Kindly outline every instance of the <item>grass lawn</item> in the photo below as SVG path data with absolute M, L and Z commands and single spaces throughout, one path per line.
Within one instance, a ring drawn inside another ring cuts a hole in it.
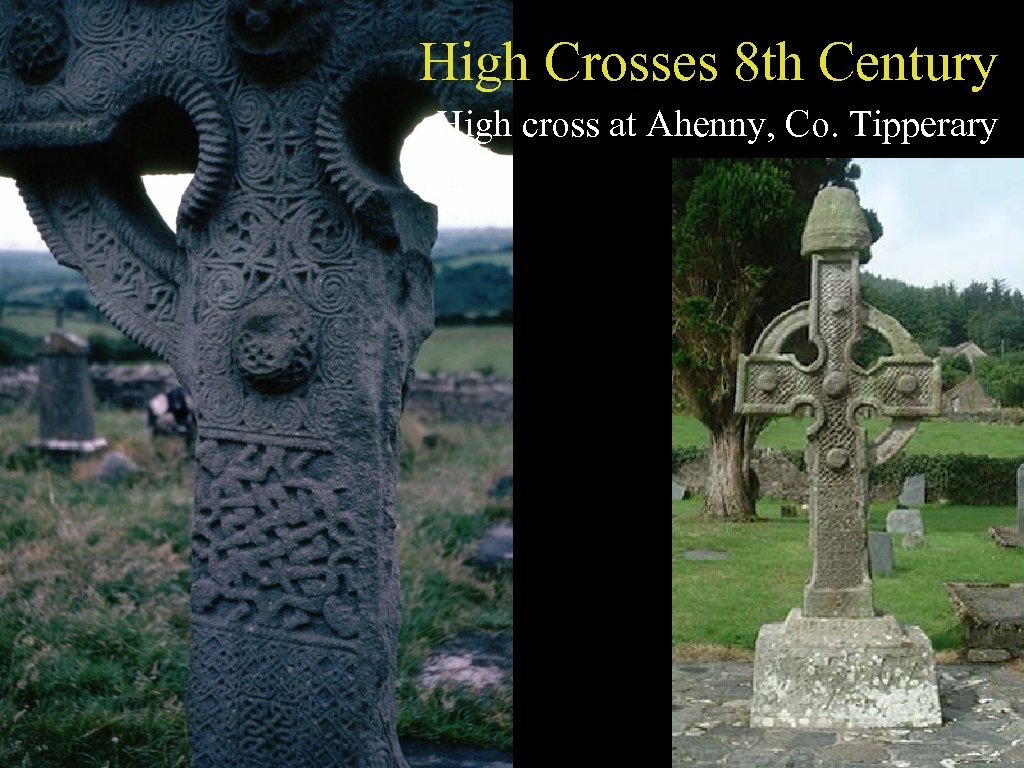
M 807 517 L 780 518 L 779 501 L 763 500 L 758 503 L 759 522 L 721 524 L 700 519 L 700 498 L 673 502 L 672 526 L 672 639 L 674 651 L 682 653 L 708 645 L 752 650 L 761 624 L 783 621 L 790 609 L 802 605 L 803 587 L 811 568 Z M 1016 515 L 1014 508 L 924 505 L 923 514 L 926 533 L 924 548 L 904 550 L 899 545 L 900 535 L 894 535 L 896 569 L 891 576 L 874 579 L 875 607 L 893 613 L 900 621 L 921 626 L 931 639 L 936 651 L 960 648 L 963 637 L 943 585 L 947 581 L 1021 582 L 1024 571 L 1024 550 L 1003 550 L 986 536 L 990 525 L 1015 525 Z M 726 560 L 697 561 L 683 560 L 679 554 L 692 549 L 724 550 L 729 554 Z M 894 506 L 890 503 L 871 506 L 869 530 L 884 530 L 886 513 Z
M 1015 425 L 948 421 L 944 419 L 923 420 L 916 433 L 904 450 L 911 454 L 930 454 L 961 453 L 1006 458 L 1024 456 L 1024 426 Z M 806 442 L 805 432 L 812 422 L 810 418 L 783 417 L 772 420 L 759 437 L 757 446 L 802 451 Z M 672 446 L 707 445 L 708 430 L 692 415 L 672 414 Z M 870 436 L 877 436 L 887 427 L 888 420 L 869 420 L 866 425 Z
M 513 328 L 508 325 L 487 325 L 477 326 L 468 325 L 464 326 L 438 326 L 424 343 L 415 363 L 416 370 L 423 372 L 446 372 L 483 371 L 506 377 L 513 377 Z

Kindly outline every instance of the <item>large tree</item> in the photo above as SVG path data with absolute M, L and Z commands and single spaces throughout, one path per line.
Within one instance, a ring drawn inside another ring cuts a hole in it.
M 736 415 L 734 407 L 738 354 L 749 352 L 762 329 L 776 314 L 807 298 L 810 264 L 800 256 L 800 234 L 818 188 L 829 182 L 852 187 L 860 169 L 847 158 L 809 159 L 684 159 L 672 160 L 673 267 L 672 272 L 672 374 L 674 399 L 681 399 L 710 430 L 709 485 L 702 513 L 708 517 L 745 520 L 755 517 L 756 481 L 749 464 L 755 439 L 765 423 L 763 418 Z M 875 240 L 882 231 L 873 213 L 866 212 Z

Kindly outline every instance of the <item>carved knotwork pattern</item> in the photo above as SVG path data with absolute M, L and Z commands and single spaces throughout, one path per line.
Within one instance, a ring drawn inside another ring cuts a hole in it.
M 292 768 L 296 765 L 340 768 L 360 764 L 365 741 L 374 733 L 365 725 L 368 685 L 361 679 L 359 658 L 352 649 L 293 642 L 279 638 L 242 634 L 201 623 L 194 624 L 192 635 L 192 672 L 189 685 L 189 728 L 194 765 L 218 768 L 228 756 L 232 768 Z M 368 763 L 383 766 L 398 766 L 392 757 L 390 762 Z
M 812 273 L 812 300 L 809 305 L 799 305 L 772 322 L 757 343 L 754 354 L 740 361 L 738 407 L 746 413 L 790 413 L 799 404 L 813 405 L 816 419 L 808 433 L 808 454 L 813 474 L 811 493 L 814 560 L 810 590 L 855 590 L 868 581 L 865 537 L 868 455 L 862 429 L 855 424 L 855 412 L 861 404 L 870 404 L 886 414 L 904 418 L 932 412 L 936 405 L 934 363 L 923 356 L 900 326 L 859 301 L 856 258 L 840 256 L 828 259 L 815 255 Z M 869 371 L 861 371 L 848 356 L 862 325 L 867 322 L 895 335 L 894 342 L 903 352 L 882 360 Z M 805 325 L 819 349 L 818 358 L 806 366 L 779 351 L 785 337 Z M 868 604 L 861 602 L 855 610 L 865 610 Z
M 324 641 L 353 639 L 359 634 L 359 591 L 354 573 L 359 570 L 356 536 L 358 525 L 349 506 L 346 487 L 335 480 L 316 480 L 316 462 L 327 460 L 314 453 L 273 446 L 259 446 L 203 441 L 198 447 L 197 505 L 193 531 L 193 608 L 197 616 L 210 623 L 251 626 L 261 630 L 312 635 Z
M 393 696 L 398 590 L 394 535 L 399 414 L 414 355 L 432 327 L 431 262 L 436 215 L 402 184 L 396 158 L 404 129 L 435 108 L 511 110 L 511 83 L 499 94 L 480 95 L 469 82 L 422 82 L 422 40 L 474 40 L 474 53 L 495 52 L 511 37 L 511 3 L 328 3 L 321 0 L 69 0 L 46 4 L 52 14 L 12 33 L 25 3 L 0 0 L 0 158 L 16 176 L 34 219 L 58 260 L 83 271 L 98 304 L 125 333 L 167 358 L 196 400 L 199 428 L 197 488 L 193 542 L 194 573 L 189 732 L 194 768 L 405 767 L 395 735 Z M 198 146 L 196 171 L 171 233 L 148 207 L 131 162 L 185 166 L 192 133 L 162 153 L 112 151 L 110 142 L 147 142 L 147 119 L 176 131 L 182 111 L 193 124 Z

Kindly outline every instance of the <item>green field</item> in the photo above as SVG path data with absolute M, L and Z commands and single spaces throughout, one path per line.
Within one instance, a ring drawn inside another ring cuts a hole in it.
M 512 327 L 507 325 L 489 325 L 467 326 L 437 326 L 423 345 L 414 365 L 418 372 L 446 372 L 483 371 L 506 377 L 513 377 L 513 338 Z
M 55 316 L 52 310 L 33 311 L 9 309 L 4 312 L 1 325 L 32 337 L 41 338 L 55 328 Z M 63 327 L 84 339 L 95 333 L 113 339 L 122 338 L 123 334 L 106 320 L 99 322 L 85 319 L 80 315 L 76 314 L 64 318 Z
M 942 419 L 922 420 L 917 432 L 904 450 L 912 454 L 928 454 L 961 453 L 1006 458 L 1024 456 L 1024 426 L 975 422 L 953 422 Z M 806 443 L 805 431 L 812 422 L 810 418 L 784 417 L 772 420 L 758 438 L 757 446 L 802 452 Z M 707 444 L 708 431 L 694 416 L 672 414 L 672 446 L 702 446 Z M 887 420 L 869 420 L 866 424 L 869 435 L 873 436 L 881 433 L 887 425 Z
M 474 254 L 450 257 L 438 260 L 437 265 L 438 269 L 447 268 L 460 268 L 480 263 L 492 264 L 507 267 L 511 273 L 513 270 L 513 251 L 504 251 L 504 252 L 481 254 Z
M 745 524 L 710 522 L 700 518 L 700 500 L 673 501 L 672 528 L 672 640 L 675 654 L 683 655 L 708 646 L 752 649 L 761 624 L 784 620 L 789 610 L 802 604 L 803 586 L 811 567 L 807 517 L 781 519 L 778 501 L 763 500 L 758 503 L 759 522 Z M 1015 525 L 1015 510 L 1008 507 L 924 506 L 925 547 L 902 550 L 899 535 L 894 535 L 896 569 L 892 576 L 873 579 L 876 608 L 891 612 L 903 622 L 922 626 L 937 650 L 960 648 L 964 638 L 942 583 L 948 581 L 1019 582 L 1024 569 L 1024 550 L 1007 550 L 996 545 L 985 533 L 990 525 Z M 719 561 L 694 561 L 681 559 L 681 552 L 694 549 L 725 550 L 729 559 Z M 871 506 L 868 529 L 883 530 L 891 503 Z
M 21 409 L 3 413 L 0 437 L 0 639 L 0 766 L 41 768 L 154 766 L 178 768 L 188 765 L 185 723 L 189 617 L 189 551 L 194 469 L 183 443 L 176 439 L 149 439 L 142 413 L 97 409 L 97 431 L 138 463 L 143 473 L 125 486 L 113 489 L 93 479 L 100 457 L 65 466 L 44 461 L 23 447 L 38 429 L 38 415 Z M 400 735 L 510 749 L 513 735 L 511 689 L 483 699 L 421 694 L 417 680 L 429 649 L 465 628 L 512 632 L 512 579 L 483 577 L 463 565 L 478 537 L 493 520 L 512 516 L 512 500 L 494 501 L 485 492 L 498 477 L 512 473 L 512 426 L 486 427 L 447 423 L 425 425 L 406 424 L 398 492 L 398 545 L 402 594 L 402 625 L 398 640 L 397 691 Z M 426 428 L 437 437 L 430 446 L 422 439 Z

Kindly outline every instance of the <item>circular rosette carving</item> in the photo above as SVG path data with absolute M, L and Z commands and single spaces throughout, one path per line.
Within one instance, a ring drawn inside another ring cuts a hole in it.
M 128 21 L 127 0 L 105 0 L 101 2 L 90 2 L 70 3 L 68 11 L 69 24 L 75 37 L 90 43 L 115 43 L 121 36 L 122 26 Z
M 271 394 L 287 392 L 307 380 L 316 366 L 318 355 L 318 340 L 311 319 L 291 302 L 270 299 L 252 304 L 241 320 L 234 344 L 234 359 L 245 380 L 259 391 Z
M 322 265 L 340 265 L 345 263 L 354 264 L 353 251 L 356 241 L 356 225 L 347 211 L 339 204 L 333 201 L 321 199 L 297 212 L 298 224 L 298 238 L 293 247 L 300 258 Z
M 229 0 L 227 15 L 229 38 L 233 49 L 244 66 L 257 78 L 267 81 L 275 81 L 291 79 L 308 70 L 318 59 L 324 47 L 331 27 L 324 0 Z
M 36 9 L 19 17 L 10 31 L 8 42 L 8 61 L 17 76 L 23 81 L 30 84 L 40 84 L 52 80 L 62 69 L 68 54 L 68 31 L 63 18 L 52 10 Z
M 84 55 L 73 57 L 66 76 L 65 84 L 69 98 L 86 110 L 93 111 L 107 108 L 123 74 L 123 65 L 113 54 L 103 51 L 89 51 Z
M 246 297 L 246 279 L 241 268 L 233 265 L 222 265 L 210 269 L 208 274 L 206 294 L 214 305 L 220 309 L 231 310 L 237 309 L 245 303 Z
M 214 258 L 251 263 L 273 264 L 279 225 L 274 215 L 255 197 L 249 195 L 235 196 L 218 214 L 213 222 L 214 238 L 217 248 Z
M 201 380 L 197 384 L 195 395 L 197 409 L 200 423 L 236 426 L 241 418 L 243 399 L 242 393 L 239 386 L 228 380 L 218 378 Z

